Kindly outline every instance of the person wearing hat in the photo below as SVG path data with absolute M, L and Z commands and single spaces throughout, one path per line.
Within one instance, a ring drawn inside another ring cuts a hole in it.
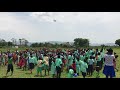
M 111 48 L 107 51 L 109 52 L 105 55 L 104 60 L 106 61 L 104 62 L 105 64 L 103 72 L 104 75 L 105 73 L 106 77 L 107 79 L 110 75 L 110 78 L 112 78 L 116 76 L 115 73 L 114 66 L 115 56 L 113 54 L 113 50 Z

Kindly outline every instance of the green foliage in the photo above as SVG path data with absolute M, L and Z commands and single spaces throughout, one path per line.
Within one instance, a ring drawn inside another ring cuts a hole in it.
M 119 39 L 115 41 L 115 45 L 116 44 L 120 46 L 120 39 Z
M 75 40 L 74 38 L 74 43 L 75 47 L 89 47 L 89 40 L 87 39 L 80 38 L 76 38 Z

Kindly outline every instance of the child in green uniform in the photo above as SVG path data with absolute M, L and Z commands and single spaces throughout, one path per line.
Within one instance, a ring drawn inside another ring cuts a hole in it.
M 7 76 L 8 72 L 10 72 L 11 69 L 11 77 L 13 73 L 13 66 L 12 62 L 13 60 L 11 56 L 8 56 L 8 64 L 6 76 Z
M 99 72 L 102 68 L 101 61 L 101 56 L 99 51 L 96 59 L 97 61 L 96 66 L 97 76 L 95 77 L 99 77 Z
M 54 59 L 51 63 L 51 73 L 53 78 L 55 78 L 56 68 L 55 61 Z
M 72 55 L 68 55 L 68 67 L 72 65 L 73 61 L 73 59 Z
M 43 62 L 40 57 L 39 60 L 37 62 L 37 75 L 36 76 L 40 75 L 38 74 L 40 73 L 41 78 L 42 76 L 42 66 Z
M 45 54 L 43 59 L 44 65 L 45 75 L 46 77 L 46 71 L 48 71 L 48 76 L 49 74 L 49 57 Z
M 88 61 L 86 59 L 83 61 L 80 60 L 80 65 L 83 78 L 87 77 L 86 76 L 88 65 L 86 62 Z
M 32 73 L 32 69 L 34 69 L 34 59 L 31 53 L 29 60 L 29 67 L 31 75 Z
M 74 71 L 70 65 L 69 69 L 68 78 L 73 78 L 74 72 Z
M 60 55 L 58 55 L 58 59 L 57 57 L 55 62 L 56 66 L 57 76 L 57 78 L 59 78 L 61 77 L 61 73 L 62 61 L 60 57 Z
M 78 76 L 79 76 L 80 70 L 80 63 L 79 58 L 77 58 L 76 63 L 76 71 Z

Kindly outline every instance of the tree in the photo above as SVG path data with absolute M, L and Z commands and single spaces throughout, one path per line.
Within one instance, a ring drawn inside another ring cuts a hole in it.
M 120 46 L 120 39 L 117 39 L 115 42 L 115 44 Z
M 0 39 L 0 46 L 7 46 L 7 42 L 3 39 Z
M 13 45 L 16 45 L 16 39 L 14 38 L 10 39 L 12 40 Z
M 80 38 L 76 38 L 75 40 L 74 38 L 74 43 L 75 47 L 88 47 L 89 45 L 89 40 L 87 39 Z
M 31 47 L 39 47 L 39 44 L 37 43 L 33 43 L 32 42 Z
M 25 40 L 27 39 L 23 38 L 21 39 L 22 41 L 22 45 L 25 45 Z
M 29 44 L 28 40 L 25 39 L 25 46 L 27 46 L 28 42 Z
M 21 45 L 22 39 L 19 39 L 20 47 Z
M 9 41 L 8 43 L 7 41 L 8 45 L 8 46 L 12 46 L 13 44 L 13 43 Z

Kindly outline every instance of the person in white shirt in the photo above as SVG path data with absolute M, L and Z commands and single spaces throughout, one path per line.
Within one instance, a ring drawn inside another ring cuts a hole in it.
M 115 56 L 113 54 L 113 50 L 111 48 L 107 51 L 109 52 L 105 55 L 104 59 L 105 61 L 104 65 L 105 64 L 103 72 L 104 75 L 105 73 L 106 77 L 107 79 L 110 75 L 110 79 L 111 78 L 115 77 L 115 73 L 114 66 Z

